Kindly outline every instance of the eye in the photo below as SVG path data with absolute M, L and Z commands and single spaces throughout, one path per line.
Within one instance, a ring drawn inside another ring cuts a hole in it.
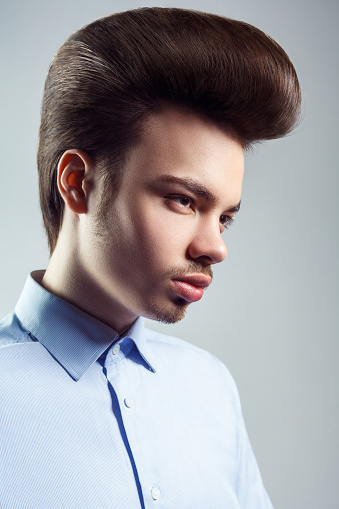
M 187 196 L 183 195 L 171 195 L 167 197 L 167 199 L 177 203 L 182 207 L 184 208 L 188 208 L 192 207 L 193 203 L 193 200 Z
M 225 229 L 227 229 L 231 226 L 234 221 L 235 220 L 231 217 L 226 215 L 221 215 L 219 221 L 220 219 L 220 222 Z

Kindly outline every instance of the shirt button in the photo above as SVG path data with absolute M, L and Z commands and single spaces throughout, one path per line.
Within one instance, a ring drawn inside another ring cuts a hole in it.
M 151 491 L 151 495 L 153 499 L 154 500 L 158 500 L 160 497 L 160 492 L 157 488 L 153 487 Z
M 131 408 L 133 405 L 134 404 L 132 400 L 128 398 L 125 398 L 124 401 L 126 407 Z
M 121 345 L 117 344 L 113 347 L 112 351 L 113 355 L 116 355 L 120 350 L 120 346 Z

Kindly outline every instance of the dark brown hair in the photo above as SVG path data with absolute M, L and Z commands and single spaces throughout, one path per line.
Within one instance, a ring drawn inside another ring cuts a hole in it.
M 64 204 L 57 187 L 57 164 L 63 152 L 71 148 L 81 149 L 94 158 L 111 191 L 118 182 L 127 148 L 136 141 L 143 121 L 164 103 L 184 106 L 206 116 L 247 147 L 253 142 L 281 137 L 292 130 L 300 116 L 300 90 L 295 69 L 283 49 L 271 38 L 258 29 L 246 23 L 210 14 L 174 8 L 143 8 L 112 15 L 89 24 L 70 36 L 56 54 L 51 64 L 46 81 L 43 100 L 38 155 L 38 165 L 41 209 L 50 251 L 54 250 L 61 226 Z

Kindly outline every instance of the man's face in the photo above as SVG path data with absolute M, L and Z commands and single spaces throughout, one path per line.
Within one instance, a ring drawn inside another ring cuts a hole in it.
M 104 237 L 95 235 L 97 218 L 94 213 L 87 215 L 83 246 L 83 261 L 88 271 L 112 302 L 112 312 L 121 313 L 132 321 L 139 315 L 173 324 L 182 318 L 189 304 L 200 299 L 212 276 L 211 266 L 226 259 L 227 251 L 222 234 L 236 212 L 236 208 L 240 202 L 244 162 L 243 151 L 239 142 L 233 140 L 213 124 L 191 113 L 177 109 L 169 108 L 151 116 L 137 145 L 130 149 L 124 168 L 124 172 L 118 195 L 106 209 L 104 225 Z M 92 203 L 92 209 L 96 210 L 105 191 L 102 187 L 97 197 L 97 203 Z

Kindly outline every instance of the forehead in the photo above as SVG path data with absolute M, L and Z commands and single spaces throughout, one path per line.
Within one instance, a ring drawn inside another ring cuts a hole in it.
M 242 145 L 228 135 L 212 122 L 187 110 L 169 107 L 150 116 L 143 128 L 139 142 L 130 151 L 127 158 L 125 172 L 126 181 L 160 178 L 164 175 L 193 179 L 210 190 L 215 194 L 225 189 L 232 190 L 240 195 L 244 166 L 244 157 Z

